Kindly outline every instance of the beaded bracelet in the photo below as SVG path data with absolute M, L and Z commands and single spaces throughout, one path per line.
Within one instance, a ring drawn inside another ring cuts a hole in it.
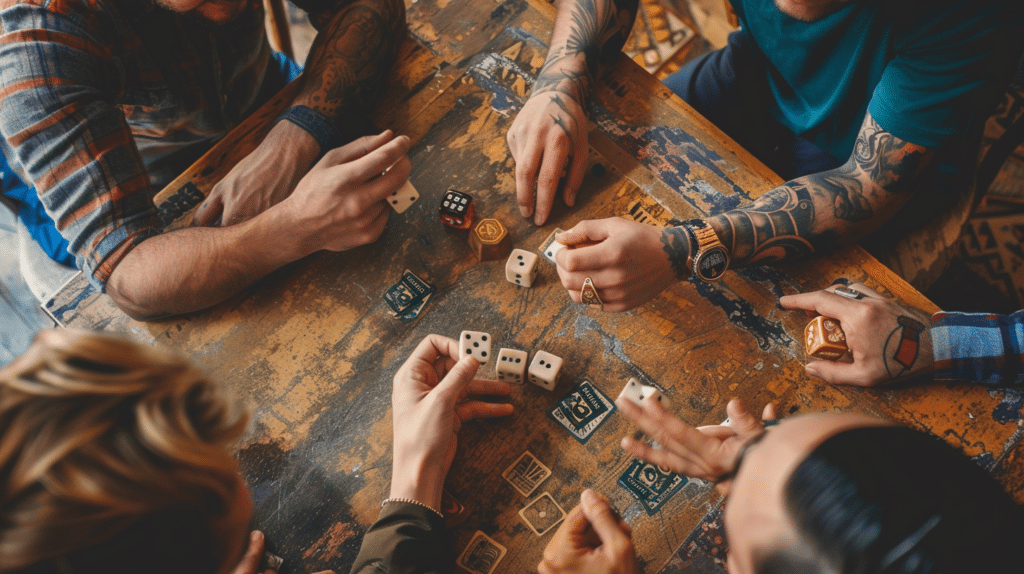
M 418 501 L 407 498 L 396 497 L 392 498 L 388 498 L 383 500 L 380 507 L 382 508 L 391 502 L 399 502 L 417 505 L 427 509 L 436 514 L 441 518 L 444 519 L 444 515 L 439 511 L 428 505 Z

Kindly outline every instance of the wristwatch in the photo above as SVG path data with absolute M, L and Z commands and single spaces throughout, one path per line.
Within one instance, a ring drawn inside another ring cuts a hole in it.
M 690 232 L 692 239 L 696 241 L 696 247 L 692 252 L 693 274 L 700 279 L 707 282 L 719 280 L 727 269 L 729 262 L 729 253 L 719 239 L 713 228 L 705 221 L 701 219 L 683 221 L 682 225 Z

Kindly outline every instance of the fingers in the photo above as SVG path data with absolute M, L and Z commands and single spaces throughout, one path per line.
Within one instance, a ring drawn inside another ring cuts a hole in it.
M 393 134 L 390 130 L 386 130 L 379 134 L 361 137 L 343 146 L 328 151 L 317 164 L 325 167 L 347 163 L 363 157 L 384 145 L 393 139 Z
M 586 518 L 601 540 L 602 545 L 606 547 L 614 557 L 625 558 L 632 553 L 632 543 L 630 537 L 619 527 L 619 517 L 612 509 L 606 498 L 587 488 L 581 495 L 581 505 Z
M 800 309 L 813 312 L 837 319 L 841 321 L 847 312 L 851 309 L 851 305 L 857 305 L 856 300 L 847 299 L 828 291 L 814 291 L 814 292 L 783 296 L 779 300 L 779 304 L 788 310 Z
M 256 574 L 264 552 L 265 540 L 263 533 L 259 531 L 252 531 L 250 535 L 249 542 L 244 554 L 238 565 L 233 569 L 231 574 Z M 272 569 L 267 571 L 274 572 Z
M 443 404 L 447 404 L 450 408 L 455 406 L 464 389 L 473 381 L 474 377 L 480 366 L 477 360 L 468 354 L 457 362 L 437 386 L 435 390 Z
M 855 363 L 848 363 L 820 360 L 816 360 L 808 363 L 805 367 L 807 374 L 821 379 L 830 384 L 837 385 L 841 384 L 861 386 L 871 386 L 873 382 L 871 374 L 866 372 Z
M 515 175 L 516 179 L 517 199 L 521 215 L 525 218 L 532 216 L 534 212 L 536 183 L 537 175 L 543 154 L 543 147 L 530 145 L 519 154 L 513 153 L 516 163 Z
M 479 401 L 471 401 L 463 403 L 457 405 L 455 409 L 456 413 L 461 421 L 467 421 L 477 419 L 495 418 L 513 415 L 514 409 L 513 405 L 506 403 L 494 403 Z
M 564 134 L 554 129 L 546 146 L 541 166 L 536 181 L 536 210 L 534 216 L 534 223 L 539 226 L 543 225 L 549 216 L 558 190 L 559 184 L 568 170 L 568 150 Z
M 575 205 L 576 199 L 586 173 L 587 159 L 586 153 L 581 154 L 577 150 L 577 154 L 573 156 L 571 164 L 569 168 L 569 175 L 565 182 L 563 189 L 563 197 L 566 207 L 572 207 Z
M 762 417 L 761 417 L 763 421 L 772 421 L 778 418 L 776 413 L 775 404 L 773 403 L 767 403 L 762 412 Z
M 458 357 L 458 343 L 453 339 L 437 334 L 429 334 L 420 342 L 407 359 L 406 364 L 415 361 L 423 361 L 432 364 L 440 357 L 445 357 L 454 358 Z
M 763 423 L 748 410 L 746 408 L 739 399 L 734 398 L 728 402 L 726 411 L 731 421 L 730 425 L 736 433 L 741 435 L 759 432 L 763 429 Z
M 364 155 L 345 161 L 335 162 L 334 167 L 342 164 L 350 166 L 354 178 L 358 181 L 367 181 L 377 177 L 397 164 L 408 152 L 411 144 L 409 138 L 403 135 L 387 141 Z M 407 172 L 401 182 L 403 182 L 409 177 Z M 349 148 L 345 145 L 342 150 Z
M 212 227 L 217 225 L 223 211 L 224 205 L 223 201 L 220 195 L 213 192 L 197 209 L 193 218 L 192 226 L 201 227 Z
M 863 294 L 865 297 L 884 300 L 887 299 L 876 291 L 860 283 L 851 283 L 848 287 Z M 827 290 L 833 291 L 839 286 L 837 285 L 833 285 Z

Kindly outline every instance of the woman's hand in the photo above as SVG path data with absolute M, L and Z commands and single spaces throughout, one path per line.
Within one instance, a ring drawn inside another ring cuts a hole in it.
M 470 355 L 458 361 L 458 342 L 439 335 L 428 335 L 416 348 L 394 377 L 393 399 L 394 450 L 391 497 L 412 499 L 435 509 L 440 508 L 442 486 L 455 454 L 458 433 L 463 423 L 472 419 L 500 417 L 512 414 L 513 408 L 511 404 L 485 402 L 478 399 L 485 395 L 499 396 L 511 393 L 509 385 L 502 382 L 474 379 L 479 365 Z

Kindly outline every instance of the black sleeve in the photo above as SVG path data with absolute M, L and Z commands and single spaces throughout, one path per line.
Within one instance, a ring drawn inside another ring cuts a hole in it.
M 450 574 L 455 566 L 451 542 L 443 520 L 439 515 L 423 507 L 410 503 L 392 502 L 385 506 L 378 519 L 365 534 L 360 550 L 352 569 L 351 574 L 376 574 L 383 572 L 394 574 Z

